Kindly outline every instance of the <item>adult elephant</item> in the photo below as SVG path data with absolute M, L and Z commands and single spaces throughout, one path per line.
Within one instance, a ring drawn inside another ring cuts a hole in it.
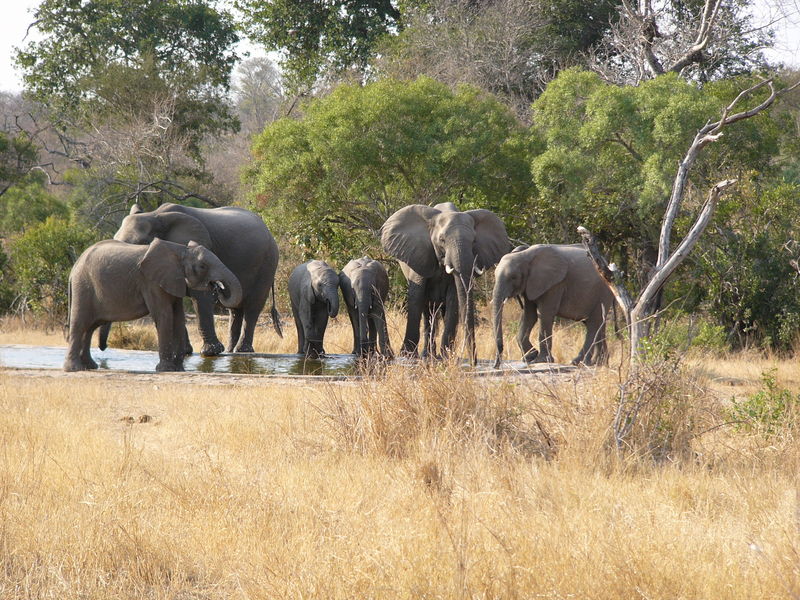
M 517 339 L 526 362 L 552 362 L 552 329 L 555 316 L 583 322 L 586 327 L 586 336 L 580 352 L 573 360 L 573 364 L 606 364 L 608 359 L 605 328 L 608 310 L 613 307 L 615 299 L 607 284 L 598 273 L 584 247 L 577 245 L 535 245 L 525 249 L 516 249 L 502 258 L 496 268 L 492 302 L 495 338 L 497 351 L 495 368 L 500 366 L 503 349 L 502 318 L 504 302 L 511 297 L 519 297 L 523 305 L 523 314 Z M 534 350 L 528 336 L 539 318 L 540 322 L 539 350 Z
M 288 288 L 293 315 L 295 320 L 298 338 L 298 353 L 314 358 L 325 354 L 323 340 L 329 317 L 337 317 L 339 306 L 339 275 L 326 262 L 319 260 L 311 260 L 296 267 L 289 277 Z
M 274 280 L 279 254 L 276 242 L 261 218 L 253 212 L 237 207 L 226 207 L 210 209 L 194 208 L 165 202 L 154 211 L 145 212 L 135 203 L 114 236 L 115 240 L 136 244 L 148 244 L 156 238 L 182 244 L 194 240 L 214 252 L 219 258 L 237 277 L 241 283 L 243 291 L 241 304 L 230 309 L 228 352 L 254 352 L 253 339 L 258 317 L 271 290 L 273 295 L 271 314 L 276 333 L 282 337 L 279 315 L 275 306 Z M 216 335 L 213 318 L 215 299 L 213 293 L 194 291 L 190 292 L 198 319 L 199 328 L 203 341 L 202 356 L 214 356 L 226 349 Z M 107 334 L 107 329 L 100 332 L 101 346 Z
M 236 276 L 211 251 L 192 241 L 185 245 L 155 239 L 148 245 L 135 245 L 113 240 L 106 240 L 93 245 L 83 252 L 72 268 L 69 279 L 69 320 L 68 349 L 63 368 L 67 371 L 96 369 L 97 365 L 90 355 L 91 335 L 97 327 L 115 321 L 131 320 L 150 314 L 157 328 L 159 351 L 158 371 L 183 371 L 185 319 L 182 302 L 188 288 L 194 290 L 215 290 L 225 306 L 238 306 L 242 299 L 242 288 Z
M 419 322 L 424 310 L 437 301 L 442 302 L 445 314 L 445 326 L 442 338 L 442 348 L 449 351 L 452 347 L 458 321 L 465 324 L 467 349 L 472 363 L 476 363 L 475 336 L 474 278 L 496 264 L 511 247 L 504 224 L 493 212 L 483 209 L 460 211 L 450 202 L 431 207 L 417 204 L 402 208 L 389 217 L 381 229 L 381 241 L 384 249 L 399 260 L 408 280 L 407 325 L 402 348 L 404 353 L 417 355 L 419 343 Z M 458 320 L 446 317 L 456 315 L 456 307 L 452 306 L 454 297 L 457 302 Z M 428 315 L 429 323 L 435 325 L 435 315 Z M 455 294 L 448 293 L 448 284 L 455 288 Z M 435 293 L 430 292 L 434 288 L 439 290 Z
M 388 358 L 392 356 L 389 340 L 385 312 L 385 304 L 389 290 L 389 281 L 386 268 L 379 262 L 366 256 L 359 259 L 352 260 L 347 264 L 339 275 L 339 279 L 343 297 L 351 322 L 354 337 L 353 354 L 366 356 L 380 351 L 381 355 Z

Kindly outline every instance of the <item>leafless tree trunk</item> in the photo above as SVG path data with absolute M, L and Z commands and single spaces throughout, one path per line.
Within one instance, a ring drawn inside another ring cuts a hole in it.
M 609 284 L 625 316 L 630 333 L 630 357 L 633 370 L 641 356 L 642 342 L 649 335 L 649 325 L 656 313 L 654 299 L 669 278 L 690 253 L 710 221 L 720 196 L 737 181 L 724 179 L 713 186 L 685 237 L 671 251 L 671 235 L 675 220 L 683 203 L 689 173 L 700 151 L 707 145 L 717 140 L 723 135 L 722 131 L 726 126 L 752 117 L 769 108 L 778 96 L 800 85 L 800 81 L 779 92 L 774 89 L 773 80 L 769 78 L 741 92 L 722 112 L 721 118 L 717 121 L 708 123 L 699 130 L 679 166 L 668 203 L 663 217 L 659 241 L 657 262 L 644 287 L 635 301 L 622 283 L 619 273 L 610 267 L 600 252 L 592 234 L 584 226 L 577 229 L 599 272 Z M 754 108 L 734 113 L 735 107 L 742 101 L 764 87 L 769 89 L 770 95 Z

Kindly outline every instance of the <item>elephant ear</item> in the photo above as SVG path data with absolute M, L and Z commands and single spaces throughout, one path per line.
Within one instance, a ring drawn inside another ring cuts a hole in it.
M 465 212 L 472 217 L 475 223 L 475 249 L 477 261 L 477 266 L 481 269 L 487 269 L 497 264 L 501 258 L 511 250 L 511 246 L 504 223 L 494 212 L 484 209 L 474 209 Z
M 155 283 L 171 296 L 182 297 L 187 294 L 187 287 L 183 272 L 182 255 L 187 251 L 184 247 L 155 238 L 150 244 L 147 251 L 138 264 L 140 270 L 147 279 Z
M 179 212 L 153 213 L 158 223 L 159 238 L 179 244 L 187 245 L 191 240 L 213 251 L 211 236 L 205 226 L 197 219 L 189 215 Z
M 404 207 L 390 216 L 381 228 L 380 232 L 381 242 L 384 250 L 412 268 L 415 272 L 424 277 L 434 276 L 440 269 L 434 248 L 430 238 L 430 231 L 429 222 L 441 212 L 434 208 L 418 204 Z
M 528 250 L 531 254 L 530 259 L 527 263 L 528 270 L 525 295 L 529 300 L 534 301 L 551 288 L 565 279 L 568 269 L 568 262 L 557 249 L 546 245 L 532 247 Z

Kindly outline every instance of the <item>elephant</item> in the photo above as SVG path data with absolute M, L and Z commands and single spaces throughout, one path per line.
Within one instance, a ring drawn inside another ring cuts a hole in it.
M 322 260 L 311 260 L 296 267 L 289 277 L 288 288 L 292 310 L 297 329 L 298 343 L 298 353 L 314 358 L 325 354 L 323 340 L 329 317 L 334 318 L 338 314 L 339 304 L 339 277 L 335 270 Z
M 96 328 L 106 323 L 135 319 L 150 314 L 156 325 L 159 349 L 158 371 L 183 371 L 185 320 L 183 300 L 188 290 L 214 290 L 224 306 L 238 306 L 242 299 L 242 288 L 238 279 L 213 252 L 193 241 L 183 245 L 156 238 L 147 246 L 109 240 L 98 242 L 83 252 L 71 270 L 68 289 L 69 310 L 68 349 L 63 367 L 65 371 L 96 369 L 97 365 L 90 355 L 91 336 Z
M 389 280 L 387 271 L 381 263 L 366 256 L 359 259 L 352 260 L 347 264 L 339 275 L 339 282 L 346 307 L 352 324 L 354 341 L 353 354 L 364 356 L 375 354 L 377 341 L 380 354 L 387 358 L 392 358 L 384 307 L 389 289 Z
M 459 211 L 453 203 L 447 202 L 432 207 L 418 204 L 407 206 L 397 211 L 386 220 L 380 231 L 381 242 L 385 251 L 397 258 L 408 281 L 407 310 L 407 325 L 402 348 L 404 354 L 414 356 L 418 354 L 419 338 L 419 322 L 424 310 L 440 305 L 444 308 L 445 325 L 442 337 L 442 349 L 448 351 L 452 349 L 458 321 L 465 325 L 465 340 L 471 363 L 476 364 L 475 336 L 474 277 L 482 274 L 486 269 L 494 266 L 511 247 L 503 222 L 491 211 L 484 209 Z M 426 332 L 435 332 L 435 314 L 427 314 Z
M 503 348 L 502 322 L 503 306 L 508 298 L 519 297 L 523 306 L 523 315 L 517 339 L 526 362 L 552 362 L 552 329 L 555 316 L 583 322 L 586 327 L 585 342 L 572 364 L 607 364 L 608 354 L 605 329 L 608 310 L 614 307 L 615 299 L 608 285 L 595 268 L 585 248 L 581 244 L 569 245 L 536 245 L 526 248 L 519 248 L 503 257 L 496 268 L 492 302 L 496 346 L 497 350 L 495 368 L 500 367 Z M 538 317 L 540 321 L 539 350 L 534 350 L 529 339 L 530 333 Z
M 135 203 L 114 236 L 115 240 L 136 244 L 149 244 L 155 237 L 184 245 L 191 239 L 211 250 L 239 279 L 243 290 L 242 301 L 239 306 L 230 306 L 230 316 L 228 352 L 253 352 L 253 337 L 258 318 L 271 290 L 273 299 L 271 314 L 276 333 L 281 337 L 280 318 L 275 305 L 274 280 L 279 256 L 278 247 L 271 233 L 260 217 L 251 211 L 236 207 L 226 207 L 210 209 L 195 208 L 165 202 L 154 211 L 145 212 Z M 216 356 L 226 349 L 216 336 L 214 324 L 214 296 L 210 291 L 190 291 L 198 318 L 198 324 L 203 341 L 202 356 Z M 102 347 L 108 332 L 106 327 L 100 333 Z

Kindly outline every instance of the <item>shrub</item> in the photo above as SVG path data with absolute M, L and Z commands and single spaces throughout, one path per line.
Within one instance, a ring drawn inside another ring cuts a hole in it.
M 125 322 L 113 324 L 109 334 L 108 343 L 109 347 L 139 350 L 158 351 L 158 343 L 156 331 L 153 325 L 144 325 Z
M 761 373 L 762 387 L 759 391 L 740 401 L 733 396 L 730 412 L 731 419 L 735 421 L 739 430 L 757 431 L 770 437 L 786 427 L 794 427 L 800 397 L 793 394 L 787 389 L 778 384 L 776 378 L 777 370 L 773 368 Z
M 38 314 L 47 314 L 51 319 L 66 314 L 67 302 L 67 283 L 70 270 L 80 253 L 95 240 L 95 233 L 87 228 L 75 225 L 64 219 L 49 217 L 46 221 L 30 228 L 24 233 L 12 240 L 10 246 L 11 263 L 23 309 L 29 309 Z

